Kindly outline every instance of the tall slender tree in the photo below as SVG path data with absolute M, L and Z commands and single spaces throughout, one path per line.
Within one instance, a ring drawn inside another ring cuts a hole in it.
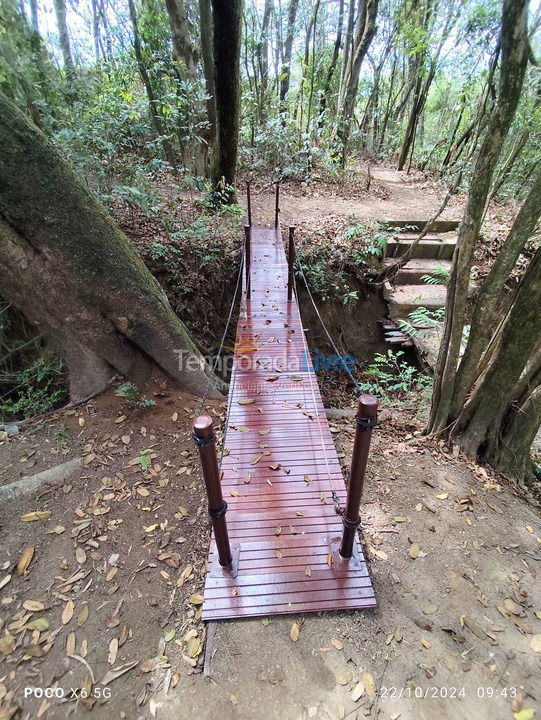
M 288 15 L 286 35 L 285 41 L 283 47 L 283 52 L 281 60 L 281 70 L 279 86 L 279 92 L 280 108 L 283 112 L 286 108 L 286 100 L 289 89 L 290 81 L 292 52 L 298 6 L 299 6 L 299 0 L 290 0 L 288 7 Z
M 205 78 L 207 116 L 209 124 L 209 130 L 207 134 L 208 145 L 211 150 L 214 148 L 216 140 L 216 106 L 214 76 L 213 41 L 213 31 L 212 10 L 210 0 L 199 0 L 200 37 L 204 76 Z
M 147 96 L 149 107 L 149 116 L 152 127 L 155 133 L 160 139 L 165 158 L 173 165 L 175 164 L 175 158 L 171 146 L 167 137 L 166 137 L 158 100 L 143 56 L 143 52 L 136 10 L 134 0 L 128 0 L 128 4 L 133 33 L 133 41 L 134 51 L 140 76 Z
M 76 75 L 75 66 L 72 54 L 70 41 L 66 16 L 66 7 L 65 0 L 54 0 L 54 5 L 57 25 L 59 36 L 59 41 L 63 59 L 64 68 L 67 76 L 70 82 L 74 80 Z
M 322 89 L 320 101 L 318 125 L 321 129 L 324 123 L 325 113 L 328 105 L 331 86 L 332 81 L 339 57 L 342 40 L 344 12 L 345 0 L 340 0 L 337 27 L 336 39 L 334 44 L 332 57 L 325 77 L 325 81 Z
M 178 65 L 185 67 L 187 77 L 194 79 L 197 73 L 198 57 L 198 52 L 191 37 L 189 24 L 184 0 L 165 0 L 166 7 L 172 34 L 173 52 L 174 57 Z
M 217 140 L 212 172 L 214 187 L 231 188 L 227 194 L 227 199 L 232 203 L 237 198 L 234 189 L 238 149 L 240 113 L 240 60 L 243 0 L 212 0 L 213 16 L 214 78 L 217 118 Z
M 342 165 L 345 164 L 349 139 L 350 129 L 357 96 L 361 66 L 376 32 L 376 22 L 378 7 L 378 0 L 358 0 L 358 13 L 353 42 L 348 58 L 348 63 L 345 69 L 341 92 L 338 102 L 338 107 L 336 133 L 339 145 L 338 150 Z

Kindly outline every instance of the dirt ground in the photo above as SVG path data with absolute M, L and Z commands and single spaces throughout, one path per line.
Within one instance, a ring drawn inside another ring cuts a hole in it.
M 108 719 L 300 720 L 305 718 L 407 720 L 459 719 L 526 720 L 541 716 L 541 517 L 532 498 L 448 448 L 420 436 L 419 397 L 385 407 L 374 435 L 362 508 L 362 535 L 378 602 L 375 611 L 322 613 L 227 622 L 205 627 L 200 618 L 209 529 L 204 489 L 190 427 L 200 401 L 158 380 L 142 390 L 157 404 L 147 409 L 130 406 L 112 391 L 72 411 L 58 412 L 24 428 L 18 436 L 0 438 L 0 486 L 79 456 L 83 465 L 67 479 L 0 505 L 0 720 L 84 718 Z M 385 167 L 372 172 L 387 188 L 387 198 L 333 199 L 333 212 L 343 201 L 344 211 L 372 217 L 432 212 L 441 197 L 432 185 L 407 181 Z M 283 199 L 283 222 L 302 213 L 316 217 L 330 208 L 325 195 Z M 347 473 L 351 458 L 353 421 L 346 419 L 330 422 Z M 254 196 L 262 219 L 272 220 L 272 198 Z M 223 403 L 209 408 L 219 424 L 225 412 Z M 291 640 L 292 623 L 301 622 L 299 638 Z M 206 647 L 209 675 L 202 674 Z
M 476 465 L 419 436 L 420 423 L 410 421 L 415 407 L 383 410 L 374 440 L 363 504 L 363 535 L 379 605 L 375 611 L 305 615 L 298 642 L 289 638 L 294 617 L 220 623 L 210 647 L 211 675 L 202 675 L 205 629 L 198 618 L 209 535 L 202 481 L 189 429 L 198 401 L 171 388 L 157 386 L 146 393 L 157 401 L 155 409 L 131 409 L 111 392 L 66 417 L 60 413 L 50 421 L 50 431 L 62 424 L 82 432 L 84 467 L 59 487 L 48 488 L 2 507 L 1 604 L 2 629 L 0 690 L 3 718 L 20 706 L 22 718 L 85 717 L 89 710 L 94 718 L 317 718 L 512 718 L 514 712 L 538 708 L 541 671 L 541 588 L 539 578 L 541 523 L 537 510 L 509 486 Z M 352 444 L 352 421 L 331 421 L 347 469 Z M 64 692 L 63 700 L 34 697 L 35 689 L 57 686 Z M 8 442 L 12 458 L 26 451 L 23 435 Z M 67 697 L 72 688 L 79 694 L 92 680 L 93 701 Z M 16 568 L 28 547 L 35 549 L 30 563 Z M 30 521 L 27 513 L 43 513 Z M 214 409 L 218 422 L 223 407 Z M 147 469 L 140 461 L 150 456 Z
M 314 188 L 307 194 L 287 192 L 287 189 L 281 193 L 280 207 L 281 211 L 280 218 L 282 225 L 294 224 L 300 219 L 329 213 L 379 219 L 428 219 L 438 207 L 445 193 L 442 187 L 438 187 L 432 182 L 420 180 L 417 176 L 408 176 L 405 172 L 382 166 L 371 167 L 371 175 L 385 191 L 364 195 L 358 198 L 346 196 L 330 191 L 328 187 Z M 271 224 L 274 220 L 274 207 L 271 194 L 267 188 L 264 193 L 253 192 L 253 221 L 257 224 Z M 441 219 L 459 219 L 464 200 L 459 195 L 452 197 Z M 240 202 L 246 202 L 243 196 Z

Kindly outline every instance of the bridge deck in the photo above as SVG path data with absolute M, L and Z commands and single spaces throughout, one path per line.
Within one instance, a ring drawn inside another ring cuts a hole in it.
M 345 504 L 346 492 L 339 462 L 327 422 L 315 374 L 308 350 L 296 299 L 287 303 L 287 265 L 280 233 L 270 229 L 253 228 L 251 238 L 251 299 L 241 305 L 230 391 L 230 415 L 224 443 L 222 488 L 228 505 L 227 522 L 232 547 L 239 546 L 238 571 L 234 576 L 223 571 L 218 563 L 214 539 L 211 543 L 202 617 L 207 620 L 326 610 L 363 608 L 377 605 L 360 546 L 357 540 L 353 559 L 346 561 L 336 552 L 343 525 L 333 506 L 332 492 Z

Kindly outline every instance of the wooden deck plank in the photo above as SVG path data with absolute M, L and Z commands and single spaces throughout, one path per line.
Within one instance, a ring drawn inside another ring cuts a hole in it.
M 240 546 L 237 575 L 233 577 L 219 566 L 214 539 L 211 543 L 203 606 L 203 620 L 214 620 L 277 614 L 374 607 L 376 600 L 360 544 L 356 541 L 354 556 L 350 561 L 342 560 L 336 550 L 342 531 L 341 517 L 334 511 L 333 493 L 343 505 L 346 494 L 341 468 L 327 420 L 296 299 L 287 302 L 287 264 L 279 231 L 253 227 L 251 238 L 251 299 L 246 302 L 244 293 L 238 322 L 230 394 L 230 410 L 221 466 L 223 491 L 229 508 L 226 516 L 231 543 Z

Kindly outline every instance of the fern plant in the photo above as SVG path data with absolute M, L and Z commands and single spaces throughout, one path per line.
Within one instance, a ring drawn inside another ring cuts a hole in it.
M 378 395 L 385 402 L 389 402 L 389 394 L 402 394 L 410 392 L 414 389 L 428 389 L 432 383 L 432 378 L 420 372 L 406 360 L 404 351 L 395 352 L 389 349 L 386 353 L 376 353 L 373 362 L 367 367 L 365 374 L 369 377 L 369 381 L 363 383 L 363 390 Z
M 444 308 L 439 308 L 433 311 L 423 307 L 419 307 L 408 314 L 407 319 L 402 319 L 398 320 L 398 326 L 401 331 L 412 338 L 420 336 L 420 329 L 424 329 L 437 326 L 443 321 L 445 312 Z
M 429 273 L 421 276 L 421 280 L 426 283 L 430 285 L 448 285 L 450 278 L 450 271 L 446 268 L 440 265 L 436 267 Z

